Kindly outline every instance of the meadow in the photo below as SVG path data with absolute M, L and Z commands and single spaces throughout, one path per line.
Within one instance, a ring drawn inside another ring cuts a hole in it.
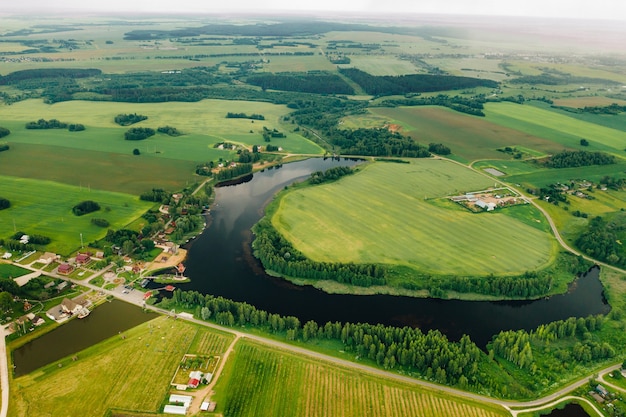
M 418 107 L 376 108 L 369 110 L 374 117 L 370 124 L 380 123 L 379 128 L 386 123 L 401 125 L 401 134 L 410 136 L 419 143 L 427 145 L 431 143 L 442 143 L 451 148 L 454 158 L 466 163 L 478 159 L 492 159 L 501 158 L 512 159 L 509 155 L 499 152 L 495 149 L 508 146 L 513 147 L 517 145 L 550 153 L 561 148 L 548 139 L 539 137 L 513 129 L 495 124 L 487 119 L 464 114 L 445 108 L 430 106 Z M 359 116 L 352 116 L 356 119 L 351 124 L 359 124 Z
M 23 275 L 29 274 L 31 271 L 18 266 L 6 263 L 0 262 L 0 278 L 16 278 Z
M 222 354 L 222 350 L 213 350 L 226 346 L 231 336 L 162 316 L 124 332 L 125 338 L 116 336 L 78 353 L 78 361 L 66 358 L 12 381 L 9 416 L 46 416 L 73 417 L 78 415 L 105 416 L 108 410 L 115 409 L 135 412 L 157 413 L 168 394 L 170 381 L 183 356 L 193 344 L 197 354 Z
M 103 218 L 109 221 L 111 229 L 122 229 L 154 205 L 152 203 L 141 201 L 136 196 L 93 189 L 88 183 L 81 186 L 71 186 L 54 182 L 4 176 L 0 176 L 0 194 L 11 201 L 11 207 L 0 212 L 0 236 L 6 238 L 18 230 L 28 234 L 38 234 L 50 237 L 53 241 L 46 246 L 46 250 L 68 255 L 81 246 L 81 233 L 84 244 L 106 236 L 107 229 L 96 226 L 90 222 L 92 218 Z M 72 207 L 84 200 L 93 200 L 100 204 L 101 210 L 78 217 L 72 213 Z
M 328 364 L 321 361 L 269 348 L 263 345 L 246 340 L 240 340 L 216 386 L 214 398 L 218 405 L 217 411 L 226 417 L 261 416 L 336 416 L 340 417 L 363 416 L 420 416 L 424 417 L 448 415 L 475 417 L 494 417 L 507 415 L 504 409 L 430 389 L 376 377 L 357 371 Z
M 517 274 L 546 267 L 554 257 L 556 248 L 554 240 L 544 229 L 528 225 L 528 221 L 520 221 L 521 214 L 507 215 L 507 209 L 490 213 L 473 213 L 446 201 L 443 197 L 485 189 L 494 185 L 489 179 L 451 162 L 430 159 L 413 161 L 409 164 L 373 163 L 356 174 L 332 183 L 289 192 L 283 196 L 272 219 L 273 225 L 299 250 L 314 261 L 332 262 L 376 263 L 410 267 L 425 273 L 462 275 Z M 546 221 L 536 212 L 534 221 L 540 224 Z

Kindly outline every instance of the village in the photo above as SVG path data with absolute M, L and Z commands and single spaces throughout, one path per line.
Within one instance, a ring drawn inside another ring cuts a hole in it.
M 528 204 L 528 201 L 518 193 L 507 187 L 495 187 L 480 191 L 468 192 L 461 195 L 448 197 L 454 202 L 466 208 L 472 212 L 476 213 L 485 211 L 490 212 L 500 208 L 508 207 L 521 204 Z

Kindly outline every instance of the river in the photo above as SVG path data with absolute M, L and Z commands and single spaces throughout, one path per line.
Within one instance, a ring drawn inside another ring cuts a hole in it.
M 567 293 L 533 301 L 517 301 L 485 302 L 432 299 L 379 295 L 367 296 L 328 294 L 309 286 L 296 286 L 284 280 L 266 275 L 260 262 L 252 257 L 250 245 L 252 240 L 251 227 L 262 217 L 264 208 L 277 192 L 295 181 L 304 179 L 312 172 L 342 165 L 355 165 L 355 161 L 316 158 L 288 164 L 255 174 L 244 183 L 216 188 L 216 203 L 211 212 L 209 225 L 199 237 L 190 243 L 185 273 L 192 281 L 178 286 L 183 290 L 194 290 L 249 303 L 269 312 L 295 316 L 303 322 L 314 320 L 321 324 L 329 321 L 382 323 L 387 325 L 419 327 L 423 330 L 437 329 L 456 341 L 465 333 L 480 346 L 484 347 L 494 334 L 502 330 L 532 329 L 541 324 L 572 317 L 583 317 L 592 314 L 606 314 L 610 309 L 603 296 L 603 288 L 598 278 L 600 269 L 594 268 L 575 282 Z

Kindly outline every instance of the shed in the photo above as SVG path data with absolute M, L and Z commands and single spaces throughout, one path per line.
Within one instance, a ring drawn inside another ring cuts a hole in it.
M 169 398 L 169 403 L 184 404 L 182 405 L 188 406 L 190 405 L 193 399 L 193 397 L 192 396 L 184 395 L 171 394 Z
M 167 414 L 186 415 L 188 407 L 189 406 L 187 406 L 166 405 L 164 408 L 163 412 Z

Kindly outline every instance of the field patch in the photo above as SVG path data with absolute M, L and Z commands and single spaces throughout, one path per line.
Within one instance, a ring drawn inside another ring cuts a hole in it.
M 299 250 L 312 260 L 322 262 L 376 263 L 410 267 L 424 273 L 463 275 L 516 274 L 544 267 L 550 262 L 555 248 L 555 242 L 549 234 L 506 214 L 506 210 L 499 210 L 489 213 L 470 213 L 454 205 L 442 204 L 441 200 L 445 197 L 488 188 L 494 184 L 489 179 L 451 162 L 430 159 L 413 161 L 409 164 L 377 163 L 367 166 L 360 172 L 334 183 L 292 191 L 283 197 L 272 220 L 273 225 Z
M 0 278 L 16 278 L 30 273 L 31 271 L 14 265 L 0 262 Z M 5 252 L 0 250 L 0 254 Z
M 401 133 L 412 137 L 419 143 L 425 144 L 434 143 L 442 143 L 451 148 L 453 154 L 458 156 L 467 161 L 479 159 L 511 159 L 511 156 L 498 152 L 497 148 L 519 145 L 529 148 L 551 153 L 562 148 L 557 146 L 549 140 L 496 124 L 484 118 L 464 114 L 440 107 L 420 106 L 418 107 L 378 108 L 370 110 L 376 115 L 388 118 L 390 123 L 400 124 L 404 128 Z
M 446 415 L 453 416 L 494 417 L 507 415 L 502 408 L 443 393 L 439 391 L 379 378 L 360 372 L 335 366 L 303 356 L 274 350 L 250 341 L 244 340 L 238 342 L 236 350 L 225 371 L 226 377 L 220 378 L 216 387 L 217 411 L 226 416 L 238 417 L 249 416 L 261 417 L 282 415 L 287 416 L 346 417 L 371 415 L 376 416 L 403 417 L 412 416 L 430 417 Z
M 105 236 L 108 229 L 99 227 L 91 223 L 91 218 L 103 218 L 108 220 L 112 229 L 121 229 L 152 207 L 153 203 L 140 201 L 137 197 L 125 194 L 96 190 L 85 184 L 81 186 L 70 186 L 49 181 L 39 181 L 22 178 L 0 176 L 0 194 L 11 201 L 11 207 L 3 211 L 3 218 L 8 220 L 0 222 L 0 237 L 8 238 L 17 230 L 30 234 L 38 234 L 50 237 L 52 241 L 45 249 L 66 255 L 80 247 L 82 237 L 85 244 Z M 93 200 L 100 204 L 101 210 L 78 217 L 72 213 L 72 207 L 84 200 Z

